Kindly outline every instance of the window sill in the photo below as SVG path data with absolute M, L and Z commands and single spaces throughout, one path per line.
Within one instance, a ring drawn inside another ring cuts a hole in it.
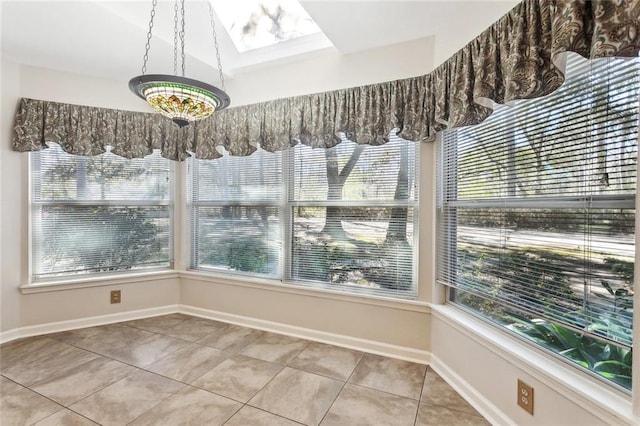
M 319 298 L 345 301 L 419 312 L 430 313 L 430 304 L 425 302 L 398 298 L 385 297 L 376 295 L 347 293 L 346 291 L 337 291 L 300 285 L 293 283 L 284 283 L 278 280 L 210 272 L 205 272 L 191 270 L 180 272 L 180 277 L 199 281 L 225 285 L 237 286 L 260 289 Z
M 277 280 L 212 272 L 165 270 L 157 271 L 133 273 L 125 273 L 116 275 L 89 277 L 78 279 L 68 279 L 28 284 L 20 287 L 22 294 L 29 294 L 67 290 L 153 281 L 164 279 L 181 278 L 218 284 L 260 289 L 319 298 L 345 301 L 425 313 L 429 313 L 431 309 L 429 303 L 414 300 L 386 297 L 374 295 L 349 293 L 345 291 L 336 291 L 282 282 Z
M 179 273 L 174 270 L 158 270 L 160 271 L 140 272 L 126 273 L 79 278 L 44 281 L 36 283 L 31 283 L 20 287 L 21 294 L 28 294 L 76 289 L 85 288 L 143 282 L 164 279 L 179 278 Z
M 608 385 L 568 364 L 551 356 L 544 351 L 520 341 L 506 332 L 482 321 L 454 306 L 448 305 L 432 305 L 431 311 L 433 316 L 445 322 L 471 339 L 526 373 L 532 376 L 564 396 L 568 399 L 611 424 L 638 424 L 638 419 L 633 416 L 631 397 L 623 391 Z

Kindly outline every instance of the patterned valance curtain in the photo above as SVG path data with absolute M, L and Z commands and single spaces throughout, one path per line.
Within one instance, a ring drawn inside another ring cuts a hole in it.
M 46 148 L 46 142 L 58 142 L 69 154 L 98 155 L 111 146 L 111 152 L 128 158 L 144 156 L 159 148 L 167 159 L 182 160 L 192 154 L 199 158 L 219 158 L 219 147 L 224 147 L 230 155 L 249 155 L 259 147 L 268 151 L 281 150 L 300 143 L 316 147 L 330 147 L 340 142 L 339 134 L 344 132 L 350 140 L 363 144 L 379 145 L 385 143 L 391 131 L 398 128 L 398 136 L 415 141 L 433 141 L 437 132 L 449 127 L 457 127 L 480 123 L 490 115 L 494 104 L 543 96 L 555 91 L 564 82 L 564 63 L 568 50 L 588 58 L 637 56 L 640 49 L 640 0 L 525 0 L 431 73 L 418 77 L 347 89 L 289 98 L 218 111 L 210 118 L 180 129 L 160 115 L 65 104 L 22 98 L 16 116 L 13 150 L 32 151 Z

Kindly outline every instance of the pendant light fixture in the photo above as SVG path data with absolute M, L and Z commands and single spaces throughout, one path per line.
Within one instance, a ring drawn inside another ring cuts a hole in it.
M 180 127 L 186 126 L 191 122 L 207 118 L 216 111 L 226 108 L 230 103 L 230 99 L 224 90 L 224 79 L 211 3 L 208 2 L 210 18 L 220 80 L 222 89 L 203 82 L 185 77 L 185 44 L 184 40 L 185 30 L 184 0 L 175 0 L 174 9 L 174 75 L 156 74 L 146 74 L 146 71 L 156 7 L 159 0 L 152 0 L 152 6 L 151 15 L 143 59 L 142 74 L 131 79 L 129 83 L 130 90 L 138 96 L 146 100 L 155 111 L 169 118 Z M 182 75 L 178 77 L 178 44 L 181 51 L 181 67 Z

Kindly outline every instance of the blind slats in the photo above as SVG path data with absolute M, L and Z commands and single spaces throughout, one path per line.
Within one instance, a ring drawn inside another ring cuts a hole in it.
M 169 161 L 163 158 L 157 152 L 145 158 L 127 160 L 109 153 L 93 157 L 85 157 L 66 154 L 55 144 L 47 150 L 31 153 L 32 243 L 32 277 L 34 281 L 83 274 L 122 271 L 170 266 L 172 259 L 172 208 L 171 185 L 173 171 Z
M 334 148 L 320 149 L 298 146 L 282 153 L 272 154 L 259 150 L 248 157 L 223 158 L 213 161 L 192 159 L 189 166 L 190 198 L 193 234 L 192 267 L 198 269 L 214 269 L 280 279 L 287 282 L 337 290 L 409 298 L 415 297 L 414 227 L 417 193 L 416 144 L 392 136 L 391 142 L 382 146 L 357 145 L 345 139 Z
M 600 339 L 628 349 L 632 344 L 632 318 L 633 268 L 635 257 L 635 210 L 638 122 L 638 101 L 640 93 L 640 61 L 612 59 L 588 61 L 572 54 L 568 56 L 567 82 L 554 93 L 542 99 L 516 102 L 513 107 L 501 107 L 481 125 L 445 131 L 438 152 L 438 187 L 437 202 L 440 213 L 438 267 L 438 280 L 454 289 L 454 300 L 508 327 L 522 326 L 509 312 L 519 312 L 531 320 L 544 319 L 574 330 L 582 330 Z

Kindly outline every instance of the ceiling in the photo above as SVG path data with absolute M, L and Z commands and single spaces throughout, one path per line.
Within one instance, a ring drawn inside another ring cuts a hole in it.
M 140 75 L 151 7 L 151 0 L 110 1 L 100 0 L 68 1 L 22 1 L 0 0 L 2 23 L 2 55 L 18 63 L 57 70 L 127 81 L 136 74 Z M 331 1 L 301 0 L 302 4 L 324 33 L 282 43 L 276 46 L 239 53 L 218 21 L 217 28 L 224 73 L 229 78 L 249 68 L 279 61 L 288 61 L 328 52 L 349 54 L 435 35 L 443 31 L 464 30 L 463 25 L 456 17 L 463 14 L 485 20 L 484 29 L 514 6 L 516 1 L 467 0 L 417 1 Z M 216 75 L 216 61 L 207 3 L 201 0 L 187 0 L 185 5 L 186 74 L 190 77 L 211 80 L 211 75 Z M 173 73 L 173 1 L 158 0 L 147 69 L 148 73 Z

